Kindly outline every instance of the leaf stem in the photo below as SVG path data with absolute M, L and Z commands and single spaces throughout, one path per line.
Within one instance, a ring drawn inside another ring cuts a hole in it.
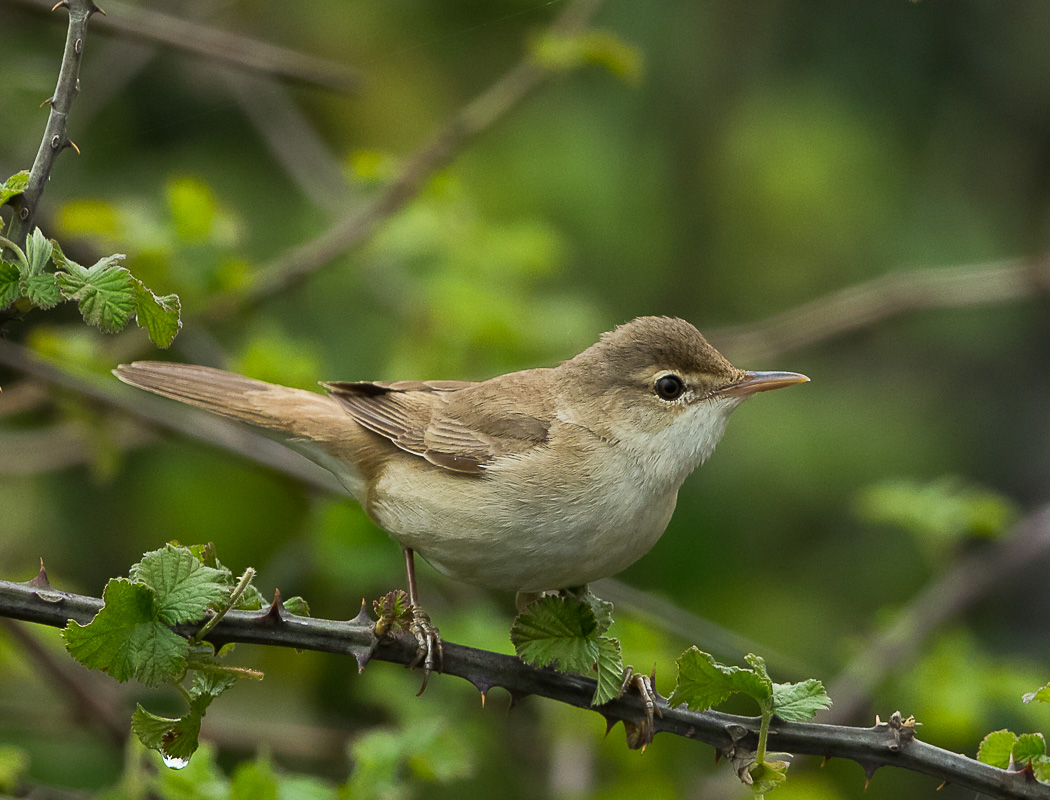
M 248 567 L 231 593 L 227 601 L 200 629 L 192 638 L 193 643 L 200 643 L 214 628 L 230 609 L 234 607 L 255 576 L 256 572 L 253 567 Z

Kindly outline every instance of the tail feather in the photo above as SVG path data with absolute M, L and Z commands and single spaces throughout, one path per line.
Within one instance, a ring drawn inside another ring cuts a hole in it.
M 201 408 L 225 417 L 317 441 L 330 441 L 339 428 L 346 428 L 351 421 L 333 400 L 322 394 L 268 383 L 210 367 L 164 362 L 140 361 L 119 366 L 114 372 L 115 376 L 125 383 L 156 394 Z

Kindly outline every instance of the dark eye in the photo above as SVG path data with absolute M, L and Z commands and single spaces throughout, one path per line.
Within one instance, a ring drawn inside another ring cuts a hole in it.
M 678 376 L 674 374 L 668 374 L 661 377 L 656 381 L 655 388 L 656 392 L 662 399 L 670 401 L 679 398 L 685 390 L 685 385 L 682 379 Z

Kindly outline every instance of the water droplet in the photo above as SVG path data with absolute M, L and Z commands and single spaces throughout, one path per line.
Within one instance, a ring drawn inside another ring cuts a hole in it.
M 161 753 L 165 765 L 170 768 L 176 770 L 180 770 L 186 767 L 189 762 L 188 758 L 177 757 Z

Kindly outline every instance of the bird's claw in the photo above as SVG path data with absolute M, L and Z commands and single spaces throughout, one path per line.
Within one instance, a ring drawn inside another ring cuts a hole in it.
M 655 733 L 655 717 L 664 717 L 659 705 L 660 698 L 654 687 L 655 677 L 655 668 L 652 675 L 647 675 L 635 672 L 632 666 L 627 666 L 624 671 L 624 675 L 619 697 L 631 689 L 635 689 L 641 697 L 645 715 L 639 724 L 630 724 L 625 720 L 625 727 L 627 731 L 628 746 L 632 749 L 644 750 L 652 741 Z
M 438 628 L 434 626 L 426 612 L 418 606 L 410 606 L 411 619 L 409 630 L 416 639 L 417 649 L 415 658 L 409 663 L 408 668 L 412 669 L 422 664 L 424 673 L 422 684 L 417 696 L 421 695 L 425 691 L 432 671 L 441 672 L 443 663 L 443 645 Z

